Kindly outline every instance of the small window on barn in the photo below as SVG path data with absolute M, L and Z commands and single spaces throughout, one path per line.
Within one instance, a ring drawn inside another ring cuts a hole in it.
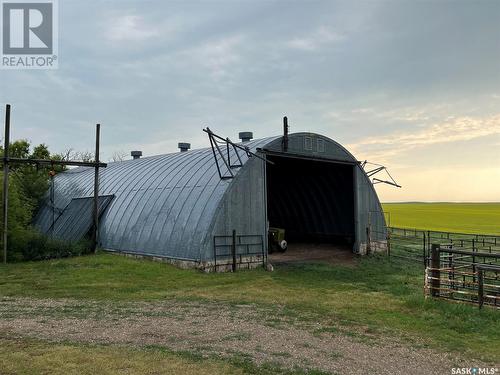
M 323 153 L 324 151 L 325 153 L 325 141 L 322 139 L 318 139 L 317 142 L 317 152 Z
M 304 149 L 310 151 L 312 151 L 312 138 L 310 137 L 305 137 L 304 140 Z

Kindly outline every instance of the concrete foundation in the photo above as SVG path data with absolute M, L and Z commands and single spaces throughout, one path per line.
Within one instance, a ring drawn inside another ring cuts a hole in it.
M 217 265 L 214 261 L 206 262 L 200 262 L 188 260 L 184 260 L 148 255 L 129 253 L 113 251 L 104 249 L 104 251 L 117 255 L 138 259 L 146 259 L 158 262 L 167 263 L 175 266 L 181 269 L 198 269 L 206 273 L 215 272 L 232 272 L 232 259 L 224 259 L 217 261 Z M 242 270 L 255 269 L 261 267 L 271 271 L 273 270 L 272 266 L 268 265 L 263 261 L 262 256 L 237 256 L 237 270 Z

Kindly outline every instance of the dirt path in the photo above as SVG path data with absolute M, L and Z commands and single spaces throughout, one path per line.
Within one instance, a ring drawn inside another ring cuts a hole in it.
M 266 309 L 252 305 L 234 305 L 171 301 L 147 303 L 109 304 L 71 300 L 2 299 L 0 303 L 0 336 L 16 336 L 38 338 L 53 341 L 66 340 L 89 343 L 114 343 L 136 345 L 160 345 L 174 351 L 181 350 L 195 351 L 204 355 L 234 356 L 240 354 L 252 359 L 257 364 L 272 362 L 290 368 L 317 369 L 345 374 L 406 374 L 415 373 L 430 374 L 451 373 L 451 367 L 461 366 L 470 367 L 470 362 L 428 349 L 418 349 L 391 339 L 339 331 L 325 332 L 326 328 L 317 323 L 304 323 L 294 322 L 285 315 L 276 315 Z
M 335 265 L 339 265 L 352 266 L 356 264 L 356 257 L 348 247 L 329 244 L 294 243 L 290 243 L 285 253 L 275 252 L 269 255 L 269 261 L 274 265 L 278 265 L 285 263 L 323 262 Z

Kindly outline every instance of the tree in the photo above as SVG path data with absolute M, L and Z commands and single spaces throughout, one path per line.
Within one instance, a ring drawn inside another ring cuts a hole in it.
M 63 153 L 59 155 L 61 158 L 61 160 L 70 161 L 77 161 L 90 162 L 94 160 L 94 153 L 89 151 L 76 151 L 71 148 L 67 148 Z
M 30 144 L 28 140 L 22 139 L 23 140 L 18 140 L 10 144 L 9 152 L 9 156 L 14 157 L 20 158 L 24 158 L 29 157 L 30 153 Z M 2 149 L 2 157 L 3 155 L 3 147 Z
M 9 246 L 8 257 L 12 260 L 33 260 L 81 254 L 89 249 L 86 245 L 66 243 L 60 240 L 49 238 L 30 226 L 33 217 L 36 213 L 41 202 L 46 197 L 49 186 L 50 177 L 53 171 L 60 172 L 65 170 L 65 166 L 12 163 L 9 175 L 9 207 L 8 236 Z M 51 154 L 46 144 L 37 145 L 32 150 L 29 140 L 18 140 L 10 144 L 9 153 L 11 157 L 36 159 L 63 160 L 71 156 L 83 159 L 90 160 L 94 156 L 90 153 L 74 153 L 71 149 L 65 154 Z M 0 145 L 0 155 L 3 156 L 4 150 Z M 4 185 L 0 183 L 0 194 Z M 3 169 L 0 175 L 2 178 Z M 0 222 L 1 227 L 4 224 Z
M 48 146 L 44 144 L 41 144 L 35 147 L 34 147 L 33 151 L 31 154 L 30 158 L 39 159 L 50 159 L 51 157 L 51 155 L 49 151 Z
M 82 152 L 77 152 L 74 154 L 74 158 L 71 160 L 77 160 L 85 162 L 92 162 L 95 158 L 94 153 L 89 151 L 84 151 Z
M 118 150 L 120 151 L 115 151 L 112 155 L 110 161 L 115 162 L 120 162 L 126 160 L 128 154 L 122 150 Z
M 19 201 L 30 215 L 28 222 L 31 221 L 31 217 L 36 211 L 43 198 L 47 192 L 49 185 L 49 172 L 52 170 L 59 172 L 65 169 L 60 166 L 54 166 L 11 163 L 10 167 L 11 175 L 10 182 L 13 186 L 14 199 L 18 199 Z M 19 158 L 46 159 L 52 159 L 56 160 L 61 159 L 61 155 L 51 155 L 47 145 L 43 144 L 39 144 L 31 150 L 31 145 L 29 141 L 22 139 L 11 143 L 9 147 L 9 156 Z M 2 157 L 4 153 L 4 149 L 0 145 L 0 153 Z

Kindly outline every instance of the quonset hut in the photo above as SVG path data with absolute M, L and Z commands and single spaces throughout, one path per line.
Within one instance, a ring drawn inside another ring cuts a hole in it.
M 134 156 L 133 160 L 111 163 L 100 171 L 99 222 L 99 247 L 109 251 L 157 258 L 186 267 L 196 267 L 208 270 L 223 269 L 234 261 L 241 265 L 266 264 L 268 251 L 268 227 L 285 228 L 286 240 L 304 243 L 328 242 L 342 244 L 355 253 L 365 254 L 368 248 L 383 247 L 385 243 L 385 222 L 380 203 L 371 181 L 356 158 L 339 144 L 325 136 L 309 133 L 295 133 L 285 136 L 280 136 L 251 141 L 248 133 L 242 145 L 253 153 L 247 153 L 227 145 L 149 157 Z M 94 168 L 77 167 L 56 176 L 52 193 L 36 216 L 34 223 L 41 231 L 73 242 L 88 234 L 91 224 Z

